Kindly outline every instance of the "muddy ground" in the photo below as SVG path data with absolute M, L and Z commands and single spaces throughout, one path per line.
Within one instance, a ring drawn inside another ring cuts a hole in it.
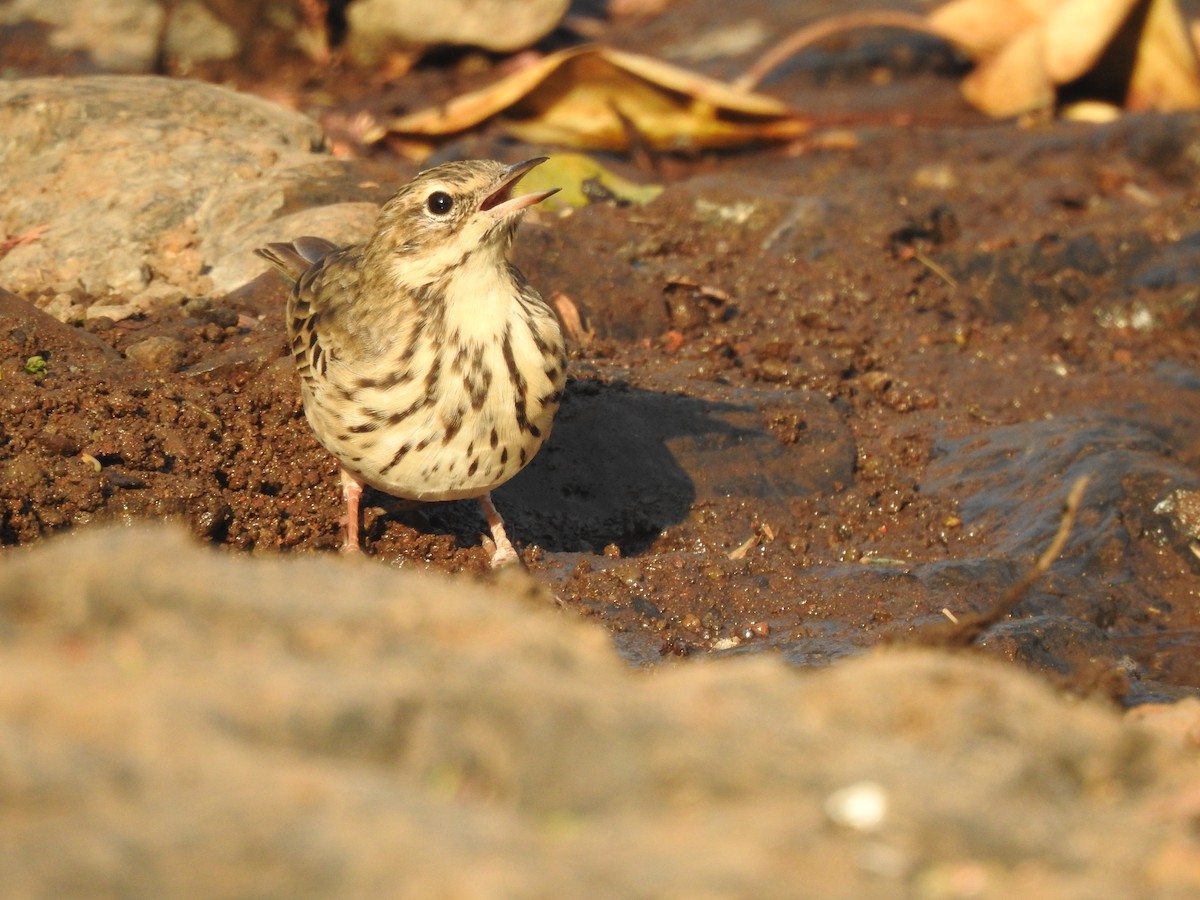
M 659 160 L 654 172 L 611 158 L 611 166 L 667 189 L 642 209 L 598 202 L 569 216 L 533 215 L 521 231 L 516 260 L 542 292 L 567 294 L 595 333 L 572 349 L 571 383 L 552 441 L 532 465 L 496 495 L 529 570 L 568 608 L 610 630 L 624 656 L 639 665 L 691 654 L 772 651 L 807 667 L 991 607 L 1033 564 L 1058 528 L 1068 487 L 1082 474 L 1092 479 L 1062 557 L 978 643 L 986 652 L 1135 703 L 1197 692 L 1198 560 L 1185 517 L 1173 516 L 1159 502 L 1200 485 L 1200 192 L 1200 121 L 1193 116 L 1127 116 L 1107 125 L 986 122 L 958 100 L 954 56 L 931 42 L 871 33 L 803 58 L 767 82 L 765 89 L 838 125 L 836 137 Z M 234 553 L 333 554 L 339 542 L 337 469 L 307 431 L 283 342 L 283 286 L 270 274 L 227 296 L 186 297 L 168 309 L 65 326 L 6 297 L 0 339 L 3 417 L 0 541 L 18 547 L 111 519 L 180 518 L 201 538 Z M 485 79 L 492 60 L 440 55 L 390 83 L 348 67 L 317 68 L 276 46 L 197 72 L 295 105 L 336 129 L 358 109 L 405 110 Z M 366 550 L 384 565 L 485 573 L 481 518 L 470 502 L 412 510 L 376 493 L 366 500 Z M 634 51 L 688 44 L 752 12 L 781 30 L 802 17 L 766 5 L 731 12 L 681 1 L 655 20 L 609 25 L 604 38 Z M 416 166 L 377 149 L 353 171 L 376 177 L 357 199 L 380 200 Z M 549 151 L 486 134 L 441 152 L 517 159 Z M 78 59 L 29 53 L 28 72 L 79 71 Z M 754 54 L 695 64 L 726 77 Z M 61 291 L 24 287 L 24 299 L 45 307 Z M 80 307 L 122 301 L 75 292 Z
M 496 498 L 529 572 L 490 573 L 473 502 L 411 508 L 378 493 L 366 496 L 365 560 L 341 559 L 337 468 L 307 430 L 284 340 L 284 287 L 246 248 L 306 231 L 351 239 L 417 163 L 355 142 L 363 118 L 411 110 L 486 82 L 509 63 L 473 52 L 438 51 L 408 72 L 313 64 L 273 31 L 227 62 L 193 65 L 151 54 L 158 81 L 95 77 L 100 65 L 41 25 L 3 21 L 0 118 L 0 760 L 0 879 L 15 896 L 1187 897 L 1200 892 L 1199 671 L 1200 601 L 1200 117 L 1129 115 L 1103 125 L 985 121 L 958 98 L 962 61 L 929 39 L 873 32 L 821 45 L 772 75 L 763 89 L 813 113 L 820 125 L 802 142 L 641 160 L 599 156 L 611 169 L 666 188 L 653 203 L 531 213 L 520 230 L 515 259 L 543 293 L 569 297 L 589 326 L 571 348 L 571 381 L 550 443 Z M 658 16 L 587 24 L 590 36 L 729 78 L 751 64 L 769 37 L 848 4 L 675 0 Z M 517 160 L 560 148 L 520 145 L 489 128 L 438 153 Z M 249 30 L 253 5 L 212 1 L 207 8 Z M 888 645 L 974 643 L 967 654 Z M 1063 551 L 1033 570 L 1066 523 Z M 181 80 L 183 74 L 237 87 L 244 95 Z M 71 8 L 120 12 L 117 0 Z M 1076 511 L 1063 505 L 1086 477 Z

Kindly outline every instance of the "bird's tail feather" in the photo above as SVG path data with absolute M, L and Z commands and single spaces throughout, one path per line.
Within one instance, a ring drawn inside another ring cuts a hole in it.
M 304 236 L 291 242 L 271 243 L 255 250 L 256 254 L 266 259 L 292 281 L 297 280 L 306 270 L 329 254 L 341 248 L 329 241 L 318 237 Z

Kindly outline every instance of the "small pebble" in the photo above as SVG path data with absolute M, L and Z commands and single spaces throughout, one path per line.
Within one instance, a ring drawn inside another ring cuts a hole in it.
M 152 336 L 129 346 L 125 352 L 126 357 L 144 368 L 155 371 L 172 372 L 176 371 L 182 366 L 185 356 L 185 348 L 182 342 L 173 338 L 161 336 Z
M 1153 510 L 1156 514 L 1167 516 L 1181 535 L 1194 539 L 1200 538 L 1200 490 L 1178 489 L 1157 504 Z
M 72 292 L 59 292 L 46 302 L 38 304 L 43 310 L 62 323 L 73 324 L 81 322 L 85 319 L 87 310 L 77 294 Z
M 860 832 L 873 832 L 879 830 L 886 819 L 888 811 L 888 797 L 884 788 L 876 782 L 864 780 L 855 783 L 834 792 L 827 797 L 824 804 L 824 811 L 829 820 L 838 825 Z

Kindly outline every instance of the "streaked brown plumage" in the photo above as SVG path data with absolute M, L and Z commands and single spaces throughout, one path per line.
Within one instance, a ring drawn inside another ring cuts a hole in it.
M 545 191 L 511 197 L 512 187 L 544 157 L 507 167 L 495 161 L 452 162 L 422 172 L 383 205 L 373 236 L 363 244 L 340 249 L 322 238 L 304 237 L 257 251 L 295 281 L 287 307 L 288 332 L 299 373 L 306 417 L 320 442 L 340 461 L 347 508 L 346 551 L 358 551 L 358 504 L 364 483 L 398 497 L 427 502 L 479 497 L 495 543 L 493 567 L 517 558 L 489 494 L 525 466 L 548 437 L 565 381 L 565 348 L 554 313 L 506 257 L 524 210 L 555 192 Z

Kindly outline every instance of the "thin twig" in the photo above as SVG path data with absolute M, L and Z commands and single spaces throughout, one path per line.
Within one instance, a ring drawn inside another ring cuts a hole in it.
M 766 75 L 788 58 L 803 49 L 833 34 L 849 30 L 880 27 L 899 28 L 915 31 L 946 39 L 923 17 L 899 11 L 875 10 L 828 17 L 800 29 L 767 51 L 758 62 L 749 68 L 733 82 L 734 86 L 746 91 L 753 90 Z
M 950 288 L 958 288 L 958 282 L 950 275 L 948 271 L 929 257 L 919 249 L 913 248 L 913 254 L 915 258 L 946 283 Z
M 0 240 L 0 258 L 6 256 L 11 250 L 20 245 L 33 242 L 39 239 L 49 228 L 49 224 L 45 223 L 34 227 L 23 233 L 13 237 Z
M 1008 589 L 1002 597 L 989 610 L 969 616 L 959 616 L 955 624 L 941 623 L 923 630 L 914 636 L 916 643 L 937 646 L 968 646 L 974 643 L 987 629 L 1012 612 L 1033 585 L 1050 567 L 1062 552 L 1074 527 L 1080 505 L 1090 479 L 1086 475 L 1076 479 L 1069 490 L 1057 532 L 1045 550 L 1026 574 Z

